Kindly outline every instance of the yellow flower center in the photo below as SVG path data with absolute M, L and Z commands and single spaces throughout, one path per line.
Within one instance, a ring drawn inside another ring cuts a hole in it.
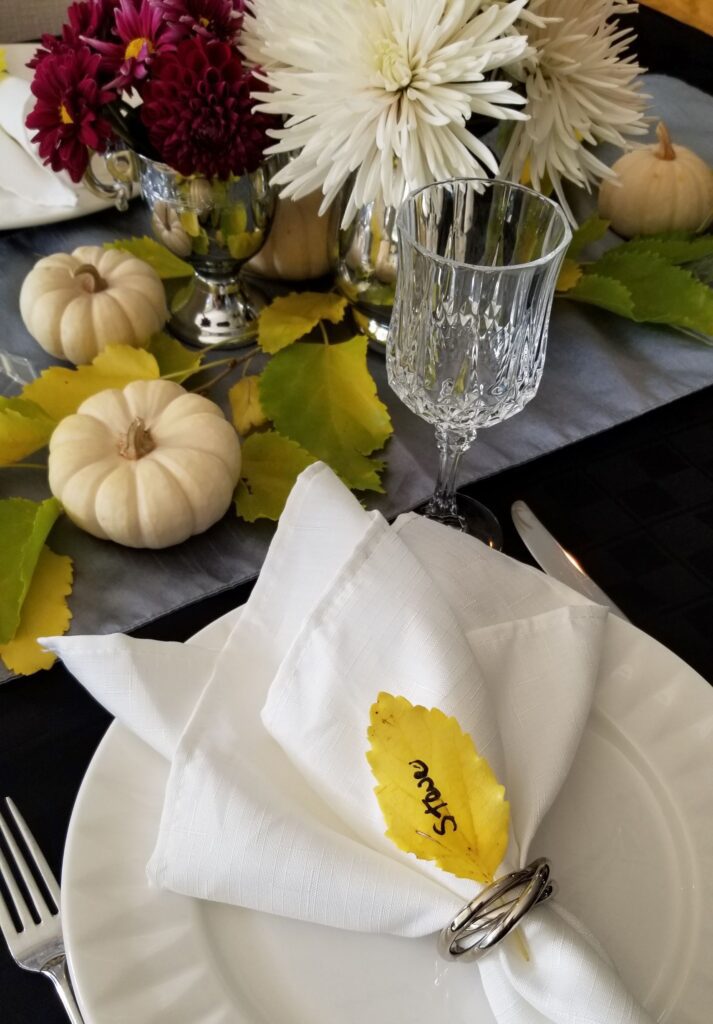
M 383 86 L 387 91 L 394 92 L 404 89 L 410 85 L 413 75 L 407 56 L 396 43 L 385 41 L 377 48 L 376 57 L 376 70 L 382 80 Z
M 61 104 L 59 108 L 59 115 L 61 120 L 63 124 L 73 124 L 74 122 L 67 108 L 64 104 Z
M 145 45 L 150 55 L 154 51 L 154 47 L 151 41 L 145 37 L 136 37 L 127 44 L 125 51 L 125 59 L 137 58 L 141 52 L 142 49 Z
M 201 26 L 205 28 L 209 27 L 210 23 L 209 19 L 203 16 L 199 18 L 199 22 Z

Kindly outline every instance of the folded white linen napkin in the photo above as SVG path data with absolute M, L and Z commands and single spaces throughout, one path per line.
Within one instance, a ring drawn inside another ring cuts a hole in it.
M 566 588 L 451 529 L 410 514 L 390 528 L 378 513 L 366 513 L 326 467 L 318 463 L 302 474 L 288 502 L 258 582 L 220 652 L 120 637 L 63 637 L 45 641 L 99 700 L 172 762 L 157 842 L 147 870 L 152 883 L 180 893 L 237 904 L 283 916 L 359 931 L 414 936 L 438 932 L 479 888 L 398 850 L 387 838 L 366 756 L 369 709 L 382 689 L 455 716 L 505 785 L 511 808 L 511 842 L 502 872 L 527 863 L 530 843 L 568 772 L 589 714 L 608 613 Z M 522 926 L 532 954 L 529 961 L 507 940 L 478 962 L 484 989 L 498 1024 L 649 1024 L 649 1018 L 627 991 L 594 938 L 553 901 L 530 912 Z
M 25 128 L 25 118 L 35 103 L 28 81 L 12 75 L 0 75 L 0 188 L 35 204 L 49 206 L 74 207 L 77 203 L 78 197 L 66 174 L 57 174 L 42 163 L 35 144 L 31 142 L 31 133 Z

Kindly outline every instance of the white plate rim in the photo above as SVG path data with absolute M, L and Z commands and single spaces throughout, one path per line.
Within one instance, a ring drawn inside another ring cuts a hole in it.
M 700 1024 L 705 1008 L 713 1004 L 713 982 L 705 950 L 713 949 L 713 919 L 704 908 L 713 905 L 713 792 L 700 782 L 710 782 L 713 759 L 703 743 L 713 736 L 713 693 L 705 680 L 665 647 L 630 624 L 610 618 L 614 641 L 605 655 L 617 663 L 614 671 L 605 672 L 595 702 L 598 711 L 631 739 L 673 761 L 660 778 L 694 842 L 692 852 L 700 913 L 694 923 L 699 935 L 692 968 L 672 1007 L 659 1019 L 684 1024 Z M 93 757 L 79 791 L 68 830 L 63 871 L 62 908 L 66 947 L 78 999 L 88 1024 L 103 1024 L 107 1021 L 131 1020 L 133 1024 L 151 1024 L 155 1021 L 174 1021 L 174 1016 L 137 1018 L 135 1005 L 123 1016 L 121 991 L 111 991 L 111 1013 L 103 1004 L 84 967 L 82 942 L 86 935 L 86 906 L 81 906 L 82 877 L 77 868 L 82 859 L 84 807 L 91 806 L 93 788 L 114 748 L 126 741 L 145 745 L 117 722 L 111 725 Z M 207 960 L 196 969 L 190 986 L 181 978 L 182 1006 L 194 1006 L 186 1020 L 225 1024 L 239 1020 L 244 1024 L 262 1024 L 262 1018 L 236 1016 L 236 1008 L 218 967 Z M 173 909 L 180 906 L 186 931 L 174 941 L 195 942 L 200 902 L 162 892 L 161 899 L 170 900 Z M 188 641 L 216 649 L 220 648 L 240 609 L 218 619 Z M 645 651 L 655 668 L 655 685 L 630 671 L 630 660 L 620 654 L 622 650 Z M 169 986 L 180 978 L 155 979 Z M 105 932 L 95 937 L 100 943 Z
M 34 204 L 0 189 L 0 231 L 7 231 L 53 224 L 75 219 L 112 208 L 114 202 L 99 197 L 90 192 L 85 186 L 75 186 L 78 198 L 77 204 L 72 207 L 65 206 L 59 207 Z M 37 49 L 38 43 L 20 43 L 4 44 L 0 43 L 0 49 L 4 52 L 7 59 L 9 73 L 31 80 L 31 71 L 24 66 Z

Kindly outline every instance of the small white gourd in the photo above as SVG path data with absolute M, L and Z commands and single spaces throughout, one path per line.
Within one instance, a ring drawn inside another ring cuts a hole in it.
M 74 523 L 92 535 L 134 548 L 162 548 L 179 543 L 191 536 L 202 532 L 223 516 L 229 506 L 240 474 L 241 456 L 238 436 L 216 404 L 168 380 L 134 381 L 122 390 L 110 389 L 91 396 L 72 414 L 61 421 L 51 437 L 48 466 L 50 488 Z
M 160 278 L 154 269 L 145 262 L 124 251 L 96 246 L 82 246 L 70 253 L 58 253 L 40 259 L 24 280 L 20 294 L 20 311 L 26 328 L 44 349 L 54 356 L 68 360 L 76 365 L 89 362 L 109 344 L 119 344 L 141 347 L 147 346 L 152 335 L 160 330 L 168 318 L 165 292 Z
M 713 170 L 689 148 L 672 144 L 666 126 L 661 121 L 657 128 L 658 143 L 631 151 L 615 162 L 611 169 L 617 173 L 618 181 L 605 180 L 599 190 L 599 214 L 610 222 L 612 229 L 625 238 L 671 231 L 699 232 L 713 220 Z

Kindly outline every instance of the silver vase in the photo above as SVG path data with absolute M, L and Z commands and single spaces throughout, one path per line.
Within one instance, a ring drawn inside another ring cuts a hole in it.
M 354 317 L 359 327 L 369 338 L 373 348 L 384 352 L 394 298 L 397 272 L 397 243 L 396 220 L 398 208 L 386 205 L 381 198 L 361 207 L 347 229 L 338 228 L 336 244 L 336 282 L 339 289 L 351 304 Z M 342 219 L 340 212 L 337 223 Z
M 269 184 L 270 170 L 263 164 L 256 171 L 224 181 L 199 175 L 183 176 L 167 165 L 127 151 L 108 155 L 105 162 L 113 181 L 108 184 L 98 181 L 91 171 L 85 179 L 90 188 L 114 199 L 120 209 L 125 208 L 132 181 L 137 182 L 150 211 L 154 237 L 176 255 L 193 266 L 195 273 L 189 285 L 174 300 L 169 328 L 176 336 L 186 343 L 197 346 L 239 347 L 254 340 L 250 326 L 265 301 L 260 291 L 240 278 L 240 271 L 244 264 L 257 254 L 267 239 L 275 207 L 275 195 Z

